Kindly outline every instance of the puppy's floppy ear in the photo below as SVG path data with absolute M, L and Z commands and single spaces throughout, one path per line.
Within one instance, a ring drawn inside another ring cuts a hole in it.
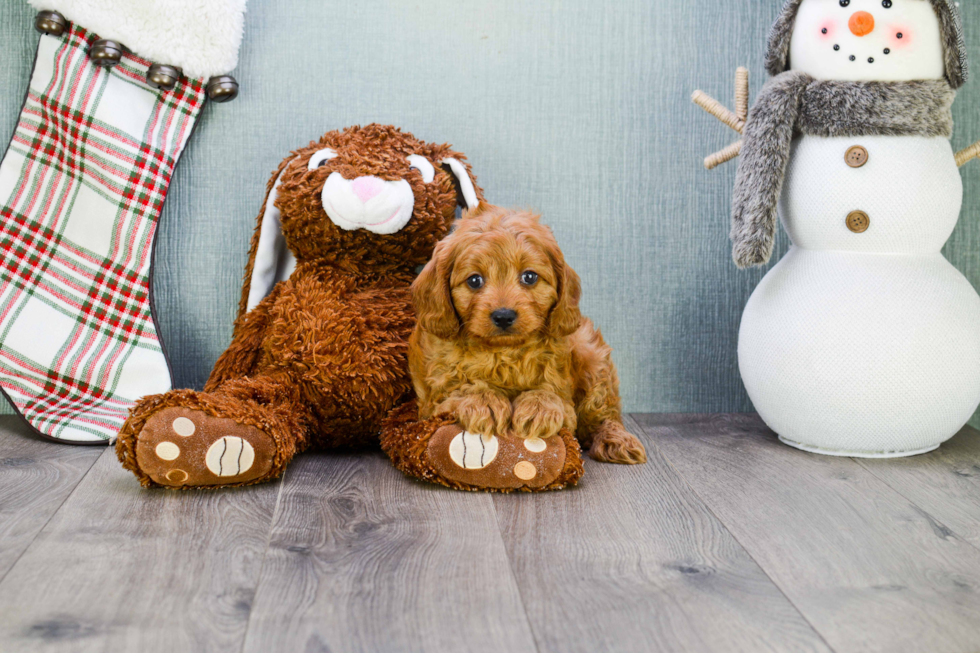
M 558 282 L 558 299 L 550 314 L 548 324 L 550 332 L 555 336 L 562 337 L 568 336 L 577 331 L 582 321 L 582 316 L 579 309 L 579 302 L 581 295 L 581 284 L 579 276 L 565 261 L 560 251 L 555 247 L 553 252 L 549 252 Z
M 449 339 L 458 334 L 461 324 L 452 301 L 450 279 L 455 258 L 455 247 L 451 236 L 437 244 L 432 257 L 412 284 L 412 299 L 418 324 L 422 329 L 442 339 Z

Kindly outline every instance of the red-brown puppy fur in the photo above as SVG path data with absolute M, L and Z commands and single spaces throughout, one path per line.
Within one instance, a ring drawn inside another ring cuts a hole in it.
M 540 223 L 537 215 L 489 206 L 485 202 L 458 222 L 455 231 L 437 245 L 433 256 L 411 288 L 418 321 L 409 342 L 409 365 L 422 420 L 441 414 L 455 414 L 461 426 L 469 432 L 499 435 L 510 433 L 523 437 L 551 437 L 564 426 L 572 430 L 596 460 L 632 464 L 646 462 L 644 446 L 622 426 L 617 374 L 608 347 L 590 321 L 579 313 L 580 280 L 566 263 L 550 229 Z M 494 313 L 502 310 L 517 312 L 512 325 L 502 327 L 494 321 Z

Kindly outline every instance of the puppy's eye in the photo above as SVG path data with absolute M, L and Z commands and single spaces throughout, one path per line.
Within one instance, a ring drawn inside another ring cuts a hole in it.
M 477 290 L 483 287 L 484 283 L 484 280 L 482 276 L 478 274 L 473 274 L 466 280 L 467 286 L 473 290 Z
M 424 182 L 429 184 L 434 179 L 435 171 L 434 167 L 426 158 L 419 155 L 409 155 L 407 159 L 410 165 L 410 168 L 418 170 L 421 174 Z
M 521 275 L 521 282 L 523 285 L 530 286 L 534 285 L 538 280 L 539 276 L 536 272 L 528 270 L 529 271 L 524 271 Z
M 330 160 L 337 157 L 338 155 L 336 151 L 330 148 L 325 148 L 313 154 L 309 161 L 308 168 L 310 171 L 323 166 Z

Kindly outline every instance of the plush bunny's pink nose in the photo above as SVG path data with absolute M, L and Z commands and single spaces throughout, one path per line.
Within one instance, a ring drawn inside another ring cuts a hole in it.
M 351 185 L 354 192 L 364 204 L 380 193 L 384 187 L 384 181 L 374 176 L 362 176 L 352 181 Z

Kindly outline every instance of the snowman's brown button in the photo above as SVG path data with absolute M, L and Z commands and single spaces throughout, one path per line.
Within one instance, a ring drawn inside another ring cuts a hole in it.
M 862 233 L 868 230 L 870 223 L 870 218 L 864 211 L 853 211 L 847 216 L 846 223 L 849 230 L 855 233 Z
M 867 149 L 859 145 L 855 145 L 848 149 L 845 156 L 845 161 L 847 165 L 853 168 L 859 168 L 863 166 L 868 162 L 869 156 Z

